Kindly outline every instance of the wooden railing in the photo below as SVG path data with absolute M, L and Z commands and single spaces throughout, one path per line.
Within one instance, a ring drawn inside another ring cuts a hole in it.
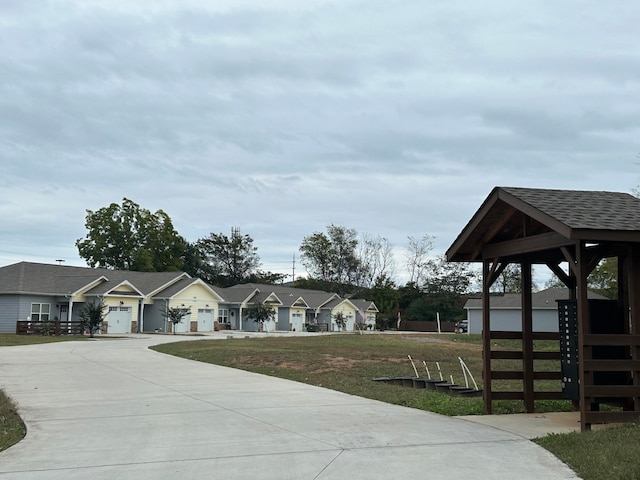
M 65 335 L 78 335 L 83 334 L 82 322 L 77 321 L 16 321 L 16 334 L 21 335 L 50 335 L 54 336 Z

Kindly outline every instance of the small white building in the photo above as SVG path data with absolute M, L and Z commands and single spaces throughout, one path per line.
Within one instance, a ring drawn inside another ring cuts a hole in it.
M 565 300 L 569 298 L 569 290 L 564 288 L 549 288 L 532 294 L 532 302 L 533 332 L 559 332 L 558 305 L 557 300 Z M 521 295 L 516 293 L 490 295 L 490 318 L 492 331 L 522 331 Z M 467 311 L 468 333 L 482 333 L 482 298 L 469 298 L 463 307 Z M 590 291 L 587 296 L 592 299 L 604 299 L 605 297 Z

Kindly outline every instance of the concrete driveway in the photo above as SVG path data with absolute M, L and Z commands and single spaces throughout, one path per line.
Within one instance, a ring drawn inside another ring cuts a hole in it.
M 176 339 L 169 336 L 142 336 L 119 340 L 102 340 L 0 348 L 1 387 L 17 401 L 29 432 L 23 442 L 0 454 L 0 479 L 24 480 L 77 479 L 107 480 L 210 479 L 337 480 L 352 479 L 543 479 L 548 480 L 577 478 L 574 473 L 551 454 L 521 436 L 481 424 L 369 400 L 321 388 L 222 367 L 171 357 L 149 350 L 148 346 Z

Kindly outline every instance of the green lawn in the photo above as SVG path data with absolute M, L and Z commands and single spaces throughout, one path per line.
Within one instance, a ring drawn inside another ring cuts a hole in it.
M 410 375 L 415 374 L 407 356 L 412 355 L 421 376 L 426 374 L 422 361 L 426 361 L 433 377 L 438 376 L 436 361 L 440 364 L 443 375 L 447 378 L 452 375 L 457 383 L 463 382 L 458 357 L 462 357 L 481 388 L 481 338 L 476 335 L 328 335 L 321 336 L 277 337 L 168 343 L 154 347 L 155 350 L 194 360 L 218 364 L 316 385 L 387 402 L 449 415 L 481 414 L 483 409 L 481 398 L 458 398 L 436 392 L 401 387 L 372 381 L 374 377 Z M 547 436 L 536 441 L 574 469 L 585 480 L 625 480 L 640 479 L 640 457 L 637 453 L 640 442 L 640 426 L 627 425 L 589 432 Z M 0 452 L 21 440 L 25 433 L 25 428 L 10 399 L 0 392 L 0 417 L 2 428 L 0 432 Z M 57 341 L 81 340 L 87 337 L 55 337 L 0 335 L 0 347 Z M 568 401 L 549 401 L 536 403 L 538 411 L 566 411 L 572 409 Z M 522 402 L 494 402 L 494 413 L 522 413 Z M 512 390 L 518 388 L 517 382 L 503 382 L 493 388 Z M 539 362 L 535 369 L 558 369 L 556 362 Z M 553 342 L 538 342 L 536 349 L 552 350 L 558 347 Z M 511 349 L 518 345 L 513 342 L 505 341 L 497 344 L 497 348 Z M 540 387 L 546 390 L 559 389 L 556 381 Z M 509 361 L 496 367 L 502 369 L 509 369 Z
M 156 350 L 190 359 L 242 369 L 324 387 L 360 396 L 448 415 L 483 414 L 483 402 L 481 398 L 462 398 L 425 390 L 407 388 L 371 381 L 374 377 L 415 375 L 407 355 L 414 359 L 420 375 L 426 376 L 426 370 L 422 362 L 426 361 L 432 377 L 439 378 L 436 362 L 439 363 L 444 379 L 452 377 L 460 385 L 464 380 L 458 357 L 463 358 L 481 389 L 482 363 L 479 336 L 393 335 L 362 335 L 330 335 L 302 337 L 278 337 L 173 343 L 157 346 Z M 523 403 L 516 401 L 503 401 L 494 403 L 494 413 L 523 413 Z M 537 404 L 539 411 L 567 411 L 572 408 L 569 401 L 542 401 Z M 493 386 L 499 389 L 510 390 L 521 388 L 521 382 L 508 381 Z M 552 362 L 541 362 L 538 369 L 559 368 Z M 549 390 L 560 388 L 559 383 L 550 381 Z M 511 343 L 505 343 L 502 348 L 512 348 Z M 508 360 L 501 368 L 508 368 Z

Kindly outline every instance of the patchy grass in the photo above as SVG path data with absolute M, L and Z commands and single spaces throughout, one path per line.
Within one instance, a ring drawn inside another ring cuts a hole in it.
M 483 414 L 482 398 L 464 398 L 422 389 L 413 389 L 372 381 L 374 377 L 415 375 L 407 355 L 412 355 L 421 376 L 426 376 L 426 370 L 422 362 L 426 362 L 432 377 L 439 378 L 437 362 L 445 379 L 452 379 L 461 385 L 464 380 L 458 357 L 462 358 L 470 369 L 480 388 L 482 373 L 481 343 L 478 335 L 392 335 L 369 334 L 365 335 L 329 335 L 302 337 L 277 337 L 172 343 L 156 346 L 156 350 L 190 359 L 232 367 L 324 387 L 360 396 L 448 415 Z M 518 401 L 494 402 L 495 413 L 523 413 L 523 403 Z M 566 411 L 572 409 L 569 401 L 541 401 L 536 404 L 539 411 Z M 495 383 L 493 388 L 507 390 L 522 389 L 522 382 Z M 537 364 L 538 369 L 559 369 L 558 361 Z M 559 382 L 549 382 L 548 390 L 559 390 Z M 508 361 L 504 361 L 501 369 L 509 368 Z M 513 348 L 513 344 L 505 344 L 502 348 Z
M 26 431 L 26 427 L 17 412 L 16 406 L 10 398 L 0 390 L 0 451 L 3 451 L 17 443 L 24 438 Z
M 640 462 L 638 454 L 638 447 L 640 443 L 640 425 L 625 425 L 623 426 L 606 428 L 594 431 L 559 435 L 554 434 L 535 440 L 538 444 L 550 451 L 573 469 L 583 480 L 631 480 L 640 479 Z

